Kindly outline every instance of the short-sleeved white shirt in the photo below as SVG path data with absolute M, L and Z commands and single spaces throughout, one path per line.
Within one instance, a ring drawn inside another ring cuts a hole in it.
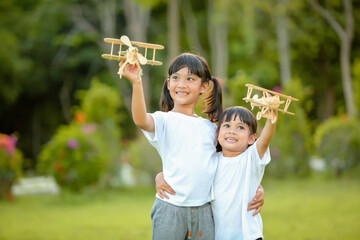
M 212 185 L 217 165 L 217 160 L 214 156 L 216 152 L 216 126 L 208 120 L 200 117 L 194 117 L 174 112 L 163 112 L 159 111 L 152 114 L 155 124 L 155 133 L 143 131 L 148 140 L 157 150 L 162 160 L 164 177 L 166 182 L 173 188 L 176 193 L 175 195 L 168 195 L 171 199 L 161 199 L 178 206 L 200 206 L 212 200 Z
M 211 204 L 213 212 L 215 224 L 215 240 L 253 240 L 259 238 L 263 238 L 263 229 L 262 220 L 260 214 L 252 217 L 252 213 L 256 210 L 248 211 L 247 209 L 248 203 L 251 202 L 263 177 L 265 167 L 271 160 L 269 148 L 261 159 L 259 157 L 255 143 L 241 154 L 235 157 L 224 157 L 222 152 L 217 153 L 218 159 L 218 166 L 214 181 L 214 191 L 215 199 Z

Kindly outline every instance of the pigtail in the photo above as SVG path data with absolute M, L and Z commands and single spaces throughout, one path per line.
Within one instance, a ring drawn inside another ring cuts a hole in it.
M 172 98 L 171 98 L 169 90 L 167 86 L 167 79 L 165 79 L 162 90 L 162 92 L 159 104 L 160 106 L 160 110 L 164 112 L 167 112 L 172 110 L 174 106 L 174 103 Z
M 209 120 L 213 122 L 217 122 L 223 110 L 222 103 L 222 91 L 218 78 L 211 76 L 210 80 L 213 82 L 213 86 L 211 90 L 205 98 L 206 108 L 203 112 L 204 113 L 208 115 Z

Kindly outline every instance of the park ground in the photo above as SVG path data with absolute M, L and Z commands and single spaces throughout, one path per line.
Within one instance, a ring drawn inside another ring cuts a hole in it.
M 126 239 L 136 240 L 151 239 L 151 224 L 150 213 L 154 198 L 155 190 L 151 187 L 138 187 L 131 189 L 124 189 L 90 192 L 81 194 L 39 195 L 17 197 L 15 202 L 0 202 L 0 240 L 68 240 L 72 239 L 81 240 L 119 240 Z M 322 239 L 327 240 L 350 239 L 360 239 L 360 179 L 330 179 L 322 178 L 300 179 L 288 179 L 278 180 L 264 178 L 263 183 L 265 190 L 265 203 L 261 212 L 264 224 L 264 235 L 267 240 L 295 239 L 300 240 Z

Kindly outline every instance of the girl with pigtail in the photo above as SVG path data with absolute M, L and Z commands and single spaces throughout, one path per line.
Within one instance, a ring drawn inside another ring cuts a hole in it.
M 176 72 L 182 68 L 187 67 L 190 72 L 195 75 L 201 78 L 201 84 L 205 84 L 209 87 L 209 81 L 213 81 L 213 86 L 211 90 L 207 95 L 205 99 L 206 109 L 202 112 L 206 114 L 211 122 L 216 122 L 218 118 L 221 114 L 223 109 L 222 106 L 222 90 L 218 79 L 210 75 L 210 70 L 207 61 L 203 57 L 196 55 L 188 53 L 184 53 L 176 58 L 170 66 L 168 72 L 168 77 L 165 81 L 163 86 L 161 99 L 160 100 L 160 110 L 166 112 L 171 111 L 174 107 L 174 101 L 170 93 L 168 86 L 169 77 Z
M 222 93 L 218 78 L 212 77 L 208 64 L 205 59 L 197 55 L 189 53 L 183 53 L 175 58 L 170 65 L 167 78 L 164 83 L 160 104 L 161 111 L 153 113 L 147 113 L 141 77 L 138 76 L 139 67 L 127 64 L 124 68 L 124 76 L 131 81 L 133 86 L 132 107 L 132 114 L 135 124 L 140 127 L 148 140 L 157 150 L 162 160 L 163 170 L 162 176 L 176 193 L 167 198 L 157 192 L 156 199 L 151 214 L 153 229 L 153 239 L 159 240 L 180 239 L 214 239 L 215 234 L 214 223 L 210 202 L 213 198 L 212 187 L 217 165 L 217 160 L 214 156 L 216 152 L 217 137 L 215 124 L 222 112 Z M 209 119 L 198 116 L 194 109 L 201 94 L 208 94 L 205 98 L 205 108 L 203 112 L 207 115 Z M 209 81 L 213 82 L 211 87 Z

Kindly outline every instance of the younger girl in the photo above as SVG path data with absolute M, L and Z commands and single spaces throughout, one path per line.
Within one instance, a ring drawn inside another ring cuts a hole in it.
M 253 216 L 247 209 L 247 204 L 251 199 L 259 185 L 264 174 L 265 166 L 271 161 L 269 146 L 276 129 L 276 123 L 272 123 L 270 119 L 267 120 L 259 138 L 256 139 L 257 122 L 255 116 L 247 109 L 243 107 L 232 107 L 225 110 L 219 120 L 218 131 L 218 146 L 220 151 L 217 156 L 219 163 L 214 182 L 214 190 L 215 200 L 211 203 L 214 215 L 216 230 L 216 240 L 258 240 L 263 239 L 263 226 L 260 214 Z M 272 111 L 276 117 L 278 111 Z
M 175 58 L 169 67 L 168 76 L 164 83 L 162 96 L 160 102 L 161 110 L 151 114 L 147 112 L 143 93 L 142 80 L 138 78 L 138 67 L 129 65 L 125 66 L 123 75 L 131 81 L 133 86 L 132 109 L 132 114 L 135 124 L 142 129 L 149 142 L 156 148 L 162 160 L 164 177 L 177 193 L 169 199 L 161 199 L 158 195 L 154 204 L 151 215 L 153 223 L 153 239 L 185 239 L 186 237 L 194 239 L 202 238 L 207 239 L 214 239 L 214 223 L 211 208 L 209 203 L 212 199 L 211 189 L 217 165 L 214 155 L 216 151 L 216 126 L 212 122 L 217 121 L 222 111 L 222 97 L 221 88 L 216 78 L 212 77 L 206 60 L 199 56 L 188 53 L 184 53 Z M 196 115 L 194 109 L 200 95 L 206 93 L 209 86 L 210 81 L 214 82 L 212 88 L 205 100 L 206 106 L 204 111 L 208 116 L 210 121 Z

